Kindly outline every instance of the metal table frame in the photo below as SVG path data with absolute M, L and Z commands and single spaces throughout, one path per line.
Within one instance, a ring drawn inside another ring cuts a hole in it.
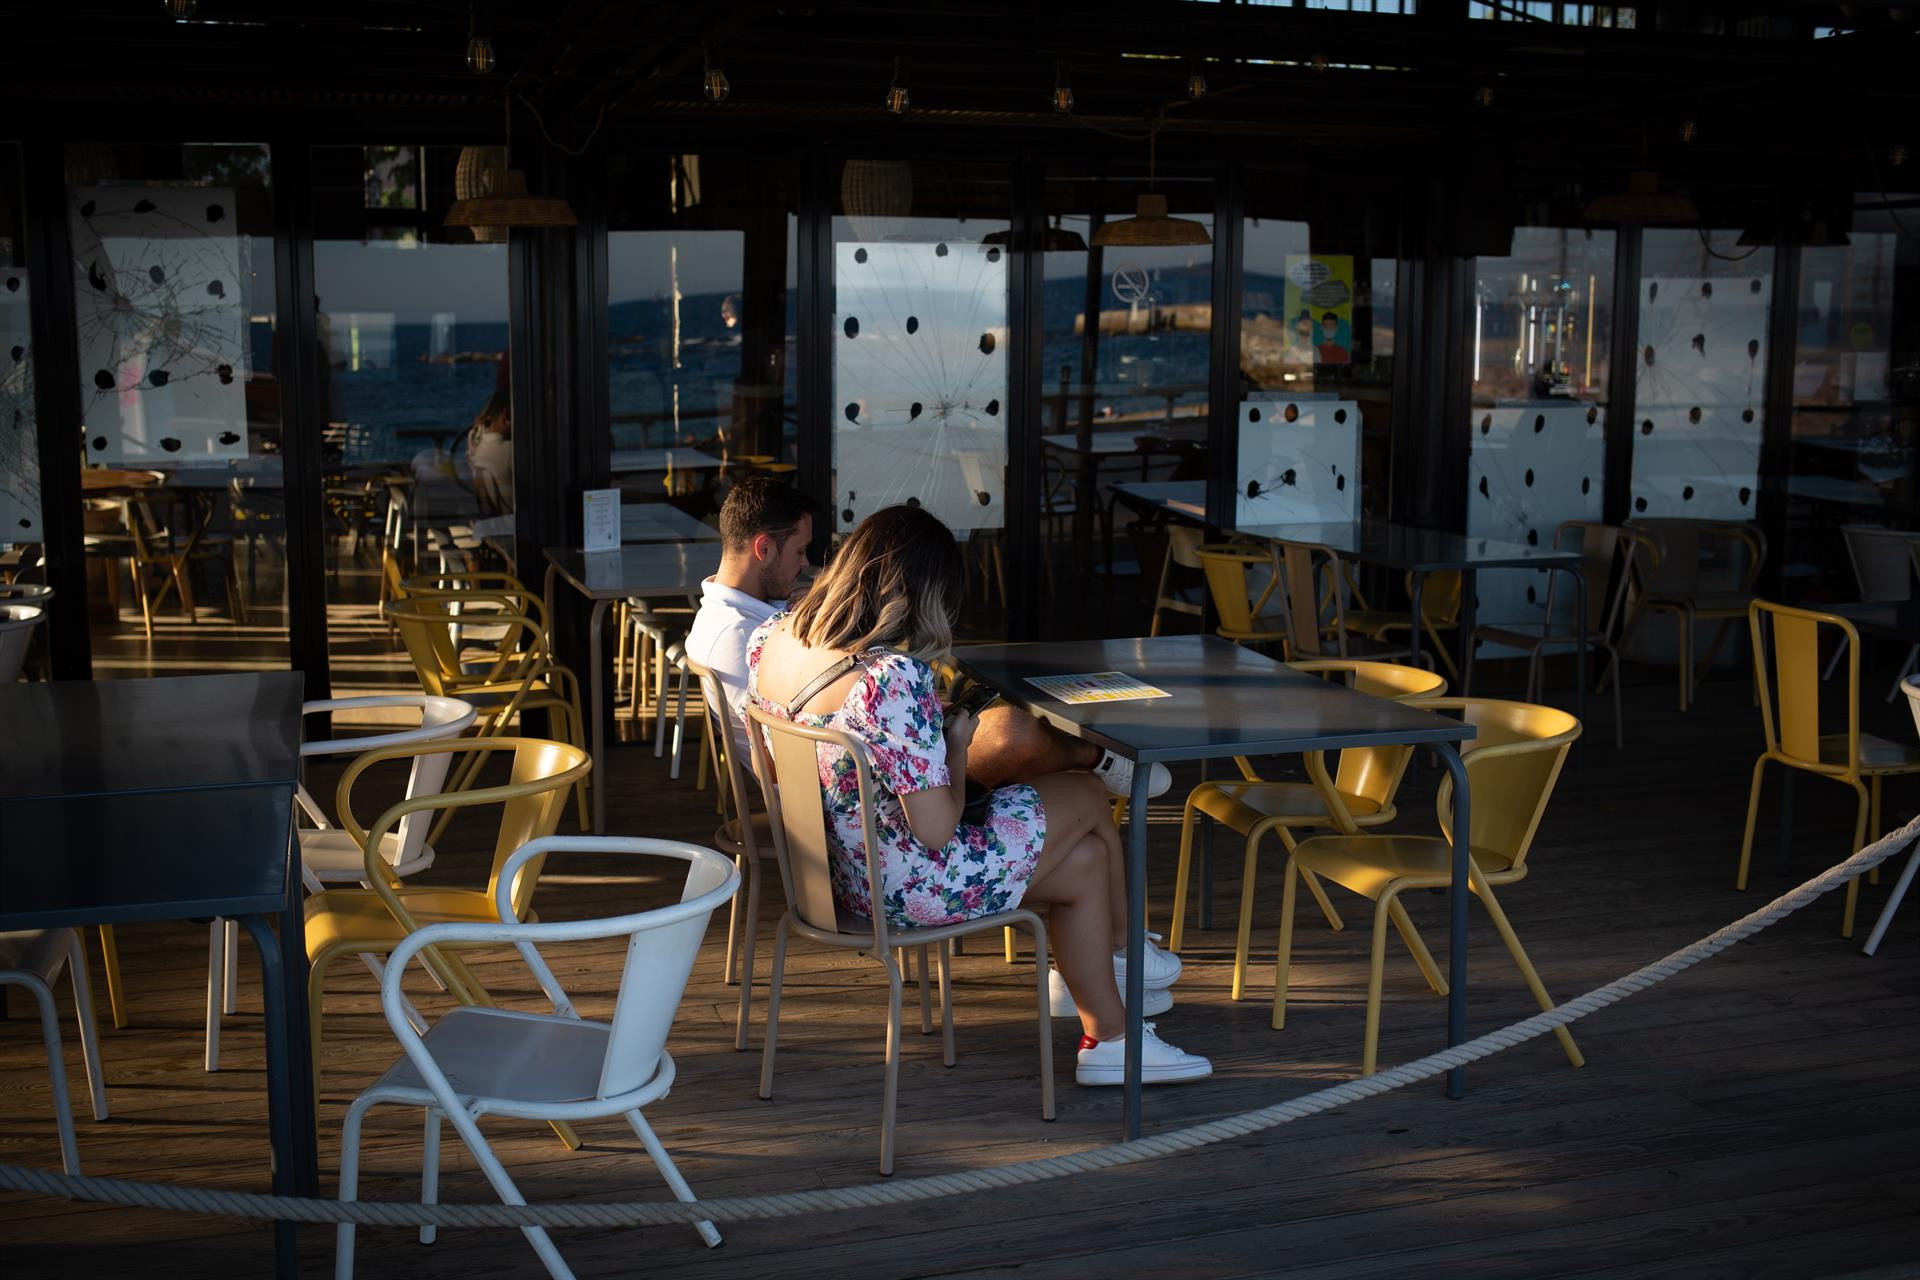
M 952 657 L 970 677 L 997 688 L 1009 703 L 1024 708 L 1065 733 L 1116 752 L 1140 765 L 1409 743 L 1430 747 L 1453 779 L 1453 831 L 1470 832 L 1470 790 L 1461 756 L 1453 744 L 1475 737 L 1472 725 L 1394 704 L 1396 727 L 1368 732 L 1328 731 L 1277 737 L 1212 735 L 1211 739 L 1149 746 L 1128 738 L 1123 725 L 1104 731 L 1095 712 L 1112 715 L 1115 707 L 1141 708 L 1148 716 L 1159 701 L 1069 706 L 1037 692 L 1019 674 L 1070 674 L 1116 669 L 1161 688 L 1176 683 L 1167 668 L 1227 655 L 1254 674 L 1271 675 L 1277 694 L 1289 684 L 1340 700 L 1356 699 L 1376 716 L 1383 701 L 1320 681 L 1214 636 L 1182 636 L 1100 642 L 980 646 L 957 649 Z M 1146 894 L 1147 792 L 1152 770 L 1137 767 L 1129 803 L 1125 858 L 1128 902 L 1126 1071 L 1124 1088 L 1125 1138 L 1140 1136 Z M 1450 1048 L 1466 1040 L 1468 863 L 1466 839 L 1454 842 L 1451 869 L 1447 1043 Z M 1453 1099 L 1464 1095 L 1464 1069 L 1450 1071 L 1445 1093 Z M 1118 653 L 1111 646 L 1131 646 L 1132 654 Z

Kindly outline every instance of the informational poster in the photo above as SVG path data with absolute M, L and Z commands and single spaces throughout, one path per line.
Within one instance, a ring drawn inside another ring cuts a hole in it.
M 1289 254 L 1285 260 L 1285 312 L 1287 329 L 1286 363 L 1351 364 L 1353 357 L 1354 258 L 1350 255 Z
M 1061 702 L 1074 705 L 1171 697 L 1170 693 L 1117 671 L 1026 678 L 1027 683 Z
M 42 542 L 39 458 L 34 400 L 33 361 L 30 347 L 28 275 L 25 269 L 0 265 L 0 545 Z
M 87 459 L 98 464 L 210 463 L 248 456 L 245 388 L 248 372 L 246 239 L 235 230 L 235 194 L 230 188 L 130 184 L 73 188 L 70 197 L 75 302 Z
M 583 491 L 583 550 L 590 552 L 617 549 L 621 543 L 621 491 L 616 488 Z
M 957 532 L 1002 527 L 1005 508 L 1007 365 L 1007 258 L 1001 247 L 976 243 L 929 241 L 838 244 L 835 251 L 834 410 L 835 527 L 845 531 L 878 508 L 902 503 L 926 508 Z

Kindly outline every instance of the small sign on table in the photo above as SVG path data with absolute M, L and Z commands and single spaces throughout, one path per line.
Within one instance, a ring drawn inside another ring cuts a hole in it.
M 1068 704 L 1085 704 L 1161 698 L 1172 696 L 1165 691 L 1117 671 L 1026 678 L 1026 682 L 1048 695 Z
M 583 550 L 589 552 L 617 549 L 621 543 L 621 491 L 617 489 L 583 490 Z

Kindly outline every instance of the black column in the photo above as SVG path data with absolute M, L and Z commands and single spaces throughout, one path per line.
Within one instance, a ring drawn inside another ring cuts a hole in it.
M 1635 437 L 1638 358 L 1638 294 L 1642 260 L 1643 232 L 1637 225 L 1624 225 L 1618 231 L 1613 281 L 1608 376 L 1608 401 L 1604 447 L 1604 472 L 1603 521 L 1619 525 L 1631 517 L 1631 487 L 1633 442 Z
M 1043 380 L 1044 344 L 1045 211 L 1043 181 L 1038 161 L 1025 155 L 1015 162 L 1012 183 L 1010 291 L 1008 302 L 1010 353 L 1007 428 L 1007 474 L 1004 504 L 1008 601 L 1007 638 L 1017 642 L 1038 638 L 1044 572 L 1040 559 L 1051 552 L 1040 539 L 1040 515 L 1044 485 L 1041 437 L 1046 430 Z
M 1223 529 L 1234 529 L 1237 503 L 1238 447 L 1238 407 L 1242 382 L 1240 362 L 1244 261 L 1243 215 L 1244 207 L 1244 170 L 1239 164 L 1224 165 L 1216 181 L 1209 376 L 1209 417 L 1206 490 L 1206 509 L 1211 523 Z

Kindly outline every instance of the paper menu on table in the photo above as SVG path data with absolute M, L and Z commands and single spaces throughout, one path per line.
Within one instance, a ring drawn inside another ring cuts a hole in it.
M 1046 694 L 1070 705 L 1162 698 L 1172 696 L 1165 691 L 1117 671 L 1026 678 L 1026 682 Z
M 583 490 L 583 550 L 590 552 L 617 549 L 621 541 L 621 494 L 619 489 Z

